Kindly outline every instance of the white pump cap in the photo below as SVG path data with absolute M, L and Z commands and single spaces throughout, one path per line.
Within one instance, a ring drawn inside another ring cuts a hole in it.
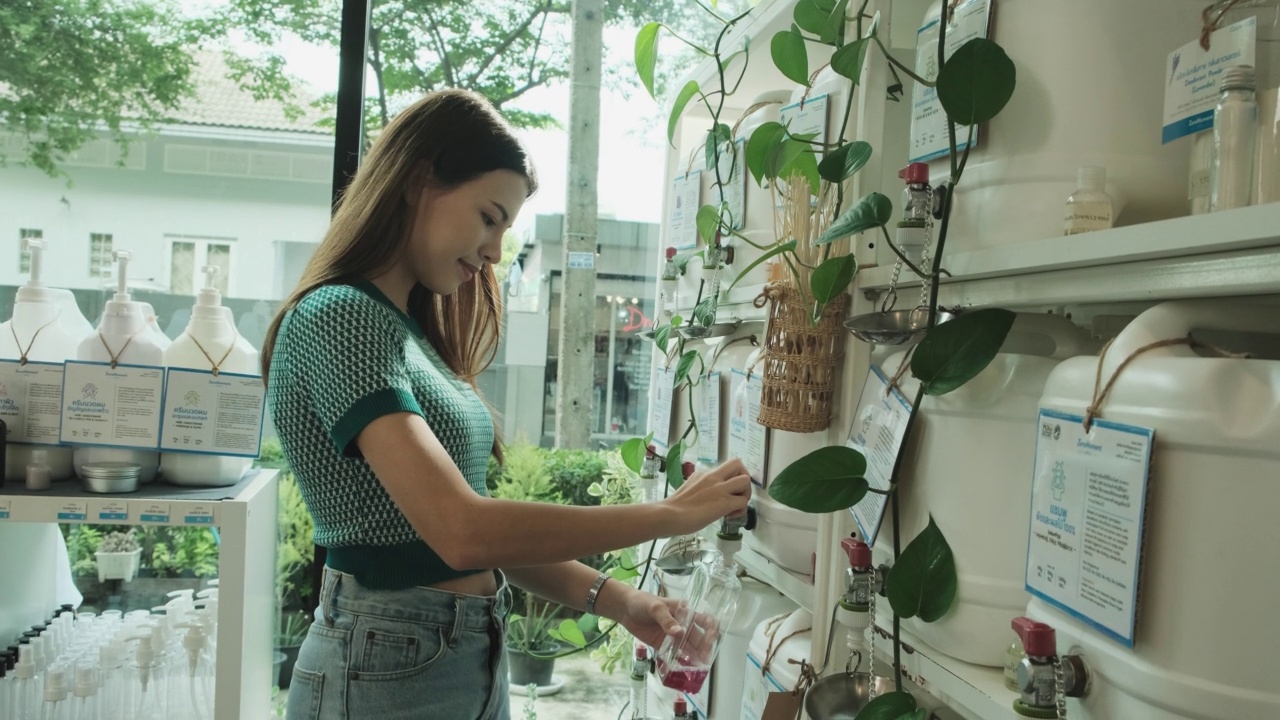
M 50 667 L 44 679 L 44 699 L 46 703 L 60 702 L 66 699 L 69 693 L 67 667 L 58 663 Z
M 101 646 L 99 650 L 99 663 L 101 667 L 107 670 L 113 670 L 121 667 L 124 663 L 126 655 L 125 641 L 118 637 Z
M 216 286 L 215 278 L 221 270 L 216 266 L 212 265 L 206 265 L 201 267 L 201 271 L 205 276 L 205 283 L 198 293 L 196 305 L 202 307 L 217 307 L 221 305 L 220 293 Z
M 15 677 L 18 679 L 33 679 L 37 673 L 37 666 L 35 660 L 35 649 L 31 644 L 19 646 L 19 659 L 15 666 Z
M 81 698 L 91 697 L 96 694 L 99 682 L 98 678 L 99 674 L 97 667 L 88 663 L 78 664 L 75 673 L 75 684 L 74 693 L 76 697 Z
M 26 287 L 37 288 L 45 286 L 42 280 L 42 258 L 45 245 L 44 241 L 40 239 L 30 238 L 23 239 L 23 249 L 29 253 L 30 257 L 29 265 L 30 269 L 30 275 Z
M 128 292 L 127 279 L 128 264 L 133 254 L 129 251 L 123 250 L 115 250 L 112 254 L 112 258 L 117 264 L 117 291 L 113 298 L 113 301 L 120 302 L 129 302 L 131 298 Z

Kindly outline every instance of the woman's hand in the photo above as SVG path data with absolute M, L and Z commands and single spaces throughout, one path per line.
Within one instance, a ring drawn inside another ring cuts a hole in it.
M 694 474 L 670 497 L 662 502 L 676 510 L 679 528 L 675 534 L 693 533 L 722 518 L 744 512 L 752 494 L 751 479 L 741 460 L 735 458 L 707 471 Z
M 701 616 L 689 622 L 690 627 L 684 627 L 676 620 L 676 614 L 680 613 L 680 601 L 669 598 L 662 598 L 647 592 L 633 589 L 626 601 L 624 613 L 619 622 L 637 639 L 654 648 L 660 648 L 668 635 L 678 642 L 684 641 L 681 650 L 687 661 L 706 662 L 715 643 L 719 636 L 718 624 L 715 618 Z

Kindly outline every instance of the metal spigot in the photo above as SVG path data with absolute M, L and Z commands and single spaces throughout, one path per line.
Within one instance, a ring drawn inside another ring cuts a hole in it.
M 840 603 L 850 610 L 864 613 L 870 608 L 871 596 L 874 589 L 876 573 L 872 565 L 871 550 L 866 543 L 855 538 L 851 537 L 842 539 L 840 544 L 849 559 L 850 567 L 846 572 L 846 591 Z
M 718 535 L 721 540 L 738 541 L 742 540 L 742 530 L 752 530 L 756 527 L 758 516 L 754 505 L 749 504 L 745 513 L 722 518 Z
M 1057 656 L 1055 631 L 1051 626 L 1019 616 L 1012 621 L 1012 627 L 1022 640 L 1025 656 L 1017 668 L 1017 685 L 1022 697 L 1014 705 L 1015 712 L 1026 717 L 1066 718 L 1065 697 L 1082 697 L 1087 694 L 1089 686 L 1089 674 L 1083 659 L 1080 655 Z

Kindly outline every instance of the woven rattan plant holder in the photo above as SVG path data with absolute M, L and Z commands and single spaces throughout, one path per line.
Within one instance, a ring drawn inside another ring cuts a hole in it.
M 849 307 L 849 295 L 843 294 L 825 306 L 821 320 L 815 325 L 805 300 L 795 287 L 781 283 L 768 284 L 755 302 L 757 307 L 770 306 L 763 350 L 756 367 L 760 370 L 763 389 L 758 421 L 767 427 L 797 433 L 810 433 L 827 429 L 831 419 L 835 380 L 843 355 L 847 332 L 842 325 Z

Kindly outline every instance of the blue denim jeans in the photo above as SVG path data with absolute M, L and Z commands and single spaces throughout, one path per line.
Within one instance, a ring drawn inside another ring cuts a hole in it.
M 511 605 L 511 591 L 498 571 L 499 591 L 492 598 L 421 588 L 388 591 L 365 589 L 350 575 L 326 568 L 317 615 L 299 652 L 288 695 L 286 718 L 290 720 L 436 720 L 509 720 L 507 663 L 504 642 L 506 617 Z

